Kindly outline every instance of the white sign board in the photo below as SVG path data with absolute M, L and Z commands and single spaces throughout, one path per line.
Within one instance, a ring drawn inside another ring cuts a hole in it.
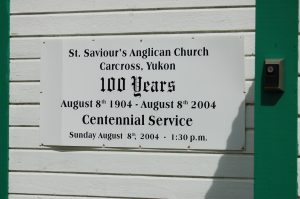
M 202 37 L 198 35 L 165 35 L 163 36 L 124 36 L 104 37 L 93 39 L 48 40 L 43 43 L 41 84 L 42 88 L 41 101 L 41 123 L 42 143 L 46 145 L 88 146 L 144 148 L 242 150 L 245 142 L 245 115 L 244 104 L 245 94 L 244 89 L 243 38 L 237 37 Z

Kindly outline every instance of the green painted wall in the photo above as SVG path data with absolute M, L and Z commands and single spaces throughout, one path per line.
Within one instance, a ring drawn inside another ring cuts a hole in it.
M 298 0 L 274 0 L 270 1 L 264 0 L 256 0 L 256 50 L 255 109 L 255 162 L 254 173 L 255 171 L 254 193 L 255 199 L 297 199 L 297 98 L 297 70 L 298 48 Z M 262 86 L 263 63 L 265 58 L 284 58 L 285 62 L 284 71 L 285 71 L 284 78 L 285 89 L 284 93 L 267 93 L 263 91 Z
M 9 107 L 9 0 L 1 0 L 0 3 L 0 199 L 8 199 L 8 137 Z

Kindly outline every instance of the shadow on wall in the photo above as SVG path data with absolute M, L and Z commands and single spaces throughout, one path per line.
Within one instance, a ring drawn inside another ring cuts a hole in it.
M 252 157 L 252 161 L 241 161 L 241 165 L 236 165 L 237 160 L 233 162 L 232 159 L 236 158 L 242 158 L 241 155 L 231 154 L 226 154 L 221 157 L 219 161 L 218 166 L 214 175 L 216 177 L 213 180 L 212 184 L 205 196 L 205 199 L 253 199 L 253 170 L 254 166 Z M 227 141 L 227 146 L 234 142 L 235 138 L 241 132 L 235 131 L 235 126 L 238 126 L 240 122 L 240 118 L 243 118 L 244 103 L 242 103 L 239 108 L 238 113 L 232 125 L 232 130 L 230 135 Z M 253 98 L 254 87 L 253 83 L 247 94 L 245 99 L 249 99 L 252 95 Z M 238 169 L 243 167 L 249 168 L 251 169 L 247 169 L 247 172 L 241 174 L 241 170 Z M 252 165 L 245 165 L 245 162 L 250 164 Z M 225 174 L 230 173 L 232 174 L 229 176 Z M 233 157 L 230 159 L 227 157 Z M 246 136 L 245 134 L 246 139 L 248 139 Z M 246 135 L 246 129 L 245 132 Z M 236 152 L 239 153 L 239 151 Z

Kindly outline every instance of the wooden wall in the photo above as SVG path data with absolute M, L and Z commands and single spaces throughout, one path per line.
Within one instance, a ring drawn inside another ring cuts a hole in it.
M 10 112 L 10 163 L 9 185 L 10 199 L 57 199 L 132 198 L 149 199 L 160 198 L 183 199 L 253 199 L 253 141 L 254 131 L 253 114 L 254 100 L 253 95 L 255 46 L 255 0 L 249 0 L 133 0 L 11 0 L 11 21 Z M 245 86 L 247 90 L 246 107 L 246 150 L 233 152 L 225 151 L 147 150 L 143 149 L 129 150 L 116 149 L 59 147 L 49 148 L 40 146 L 39 136 L 40 80 L 40 69 L 41 41 L 47 39 L 81 38 L 102 37 L 118 35 L 145 35 L 167 34 L 235 35 L 244 35 L 245 57 Z

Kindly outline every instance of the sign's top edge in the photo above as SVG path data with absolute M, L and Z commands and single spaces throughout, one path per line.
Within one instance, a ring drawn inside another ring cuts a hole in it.
M 42 40 L 42 44 L 48 41 L 54 41 L 52 40 L 59 41 L 64 41 L 85 40 L 98 41 L 96 40 L 111 39 L 115 40 L 118 39 L 130 39 L 134 40 L 147 39 L 155 39 L 159 38 L 176 39 L 180 38 L 191 39 L 204 39 L 208 40 L 221 39 L 227 38 L 225 39 L 239 39 L 243 40 L 245 36 L 241 35 L 229 35 L 219 34 L 215 35 L 197 34 L 159 34 L 154 35 L 112 35 L 106 36 L 108 35 L 102 36 L 98 36 L 70 37 L 60 37 L 46 38 Z

